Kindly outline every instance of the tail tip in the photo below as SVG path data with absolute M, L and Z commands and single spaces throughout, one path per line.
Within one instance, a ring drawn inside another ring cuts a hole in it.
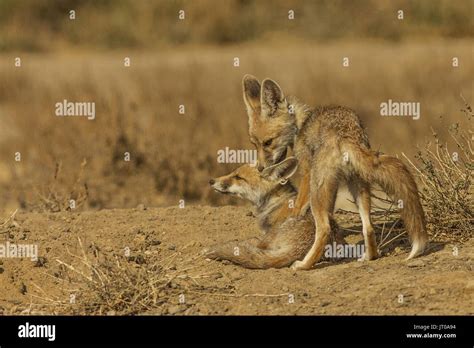
M 406 259 L 407 260 L 409 260 L 418 256 L 422 255 L 425 250 L 428 243 L 427 237 L 422 239 L 420 239 L 413 242 L 411 251 L 409 255 Z

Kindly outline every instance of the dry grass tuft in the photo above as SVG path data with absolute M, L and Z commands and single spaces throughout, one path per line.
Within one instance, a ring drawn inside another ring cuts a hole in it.
M 84 173 L 87 163 L 86 159 L 82 160 L 77 178 L 71 186 L 63 184 L 65 183 L 61 179 L 61 172 L 62 166 L 61 162 L 56 163 L 54 175 L 51 182 L 40 188 L 34 187 L 37 197 L 32 203 L 26 203 L 32 211 L 49 212 L 53 212 L 68 211 L 80 207 L 87 201 L 89 193 L 87 184 L 83 178 Z
M 474 166 L 474 130 L 471 123 L 466 129 L 462 129 L 457 122 L 449 126 L 449 134 L 452 141 L 455 145 L 455 150 L 448 148 L 448 143 L 442 140 L 433 129 L 433 140 L 426 143 L 424 148 L 418 150 L 415 164 L 405 156 L 415 170 L 422 185 L 421 190 L 421 198 L 427 214 L 428 227 L 433 239 L 454 240 L 461 241 L 472 238 L 474 229 L 474 202 L 473 198 L 474 190 L 472 183 Z M 472 108 L 465 102 L 465 107 L 462 111 L 468 121 L 472 122 L 473 118 Z
M 116 314 L 123 315 L 140 313 L 160 305 L 169 295 L 163 297 L 162 290 L 166 285 L 163 268 L 155 263 L 151 264 L 142 259 L 138 260 L 117 255 L 113 257 L 103 256 L 93 262 L 84 257 L 84 262 L 87 266 L 89 275 L 84 275 L 84 289 L 77 298 L 77 306 L 70 307 L 74 314 L 90 314 L 105 315 Z M 146 267 L 140 266 L 140 262 L 146 263 Z
M 189 266 L 201 255 L 194 255 L 182 258 L 177 263 L 177 256 L 182 255 L 182 251 L 178 251 L 167 257 L 153 259 L 146 254 L 140 253 L 135 256 L 123 254 L 104 255 L 96 245 L 85 248 L 80 238 L 78 238 L 80 255 L 76 255 L 67 250 L 73 261 L 67 262 L 56 258 L 60 270 L 53 275 L 61 285 L 62 296 L 54 296 L 33 284 L 39 291 L 38 295 L 32 295 L 38 303 L 31 303 L 29 310 L 39 314 L 47 306 L 53 306 L 56 314 L 91 315 L 132 315 L 148 313 L 163 314 L 188 314 L 193 303 L 187 303 L 184 296 L 188 293 L 204 295 L 215 292 L 213 288 L 208 286 L 204 288 L 200 283 L 200 279 L 215 277 L 216 273 L 208 273 L 200 271 L 200 266 Z

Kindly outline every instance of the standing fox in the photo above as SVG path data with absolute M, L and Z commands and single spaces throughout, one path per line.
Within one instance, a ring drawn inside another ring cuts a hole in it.
M 390 195 L 402 204 L 401 215 L 412 243 L 412 249 L 408 258 L 414 257 L 422 253 L 428 240 L 425 224 L 425 218 L 414 179 L 407 168 L 399 159 L 372 151 L 366 134 L 357 115 L 350 109 L 338 106 L 310 108 L 291 97 L 286 98 L 278 84 L 272 80 L 266 79 L 260 84 L 256 78 L 246 74 L 243 79 L 243 96 L 248 115 L 250 140 L 256 146 L 260 170 L 280 162 L 286 157 L 288 148 L 292 150 L 299 163 L 300 182 L 294 211 L 296 216 L 305 214 L 309 205 L 315 222 L 315 241 L 302 261 L 297 261 L 291 266 L 295 269 L 309 269 L 320 259 L 329 236 L 337 191 L 341 182 L 346 182 L 360 212 L 366 249 L 365 258 L 370 261 L 378 256 L 374 232 L 370 216 L 370 183 L 377 183 Z
M 213 189 L 220 193 L 236 195 L 253 203 L 256 207 L 257 218 L 261 228 L 265 233 L 264 238 L 253 238 L 240 242 L 230 242 L 212 247 L 206 253 L 206 257 L 214 259 L 226 259 L 247 268 L 260 269 L 289 267 L 294 261 L 302 259 L 310 249 L 314 239 L 314 222 L 309 211 L 304 217 L 291 217 L 290 200 L 294 200 L 297 194 L 296 189 L 288 180 L 295 172 L 297 168 L 297 160 L 291 157 L 275 165 L 270 166 L 259 172 L 255 166 L 243 165 L 228 175 L 213 179 L 209 182 Z

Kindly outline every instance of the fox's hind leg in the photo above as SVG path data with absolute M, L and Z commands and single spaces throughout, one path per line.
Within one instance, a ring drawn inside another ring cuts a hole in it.
M 361 259 L 372 260 L 378 257 L 377 245 L 373 226 L 371 220 L 370 214 L 371 208 L 371 199 L 370 184 L 359 178 L 352 178 L 348 183 L 349 192 L 350 191 L 358 208 L 362 223 L 363 235 L 364 235 L 365 251 Z

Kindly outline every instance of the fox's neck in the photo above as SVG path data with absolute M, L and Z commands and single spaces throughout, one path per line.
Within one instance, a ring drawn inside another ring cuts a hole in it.
M 266 230 L 275 225 L 275 224 L 279 224 L 286 220 L 292 211 L 293 203 L 296 199 L 297 191 L 291 183 L 287 183 L 287 184 L 279 186 L 270 192 L 257 203 L 257 216 L 261 228 Z
M 292 105 L 294 116 L 295 124 L 298 132 L 303 126 L 313 113 L 312 109 L 307 105 L 297 100 L 297 98 L 291 96 L 287 98 L 289 104 Z

